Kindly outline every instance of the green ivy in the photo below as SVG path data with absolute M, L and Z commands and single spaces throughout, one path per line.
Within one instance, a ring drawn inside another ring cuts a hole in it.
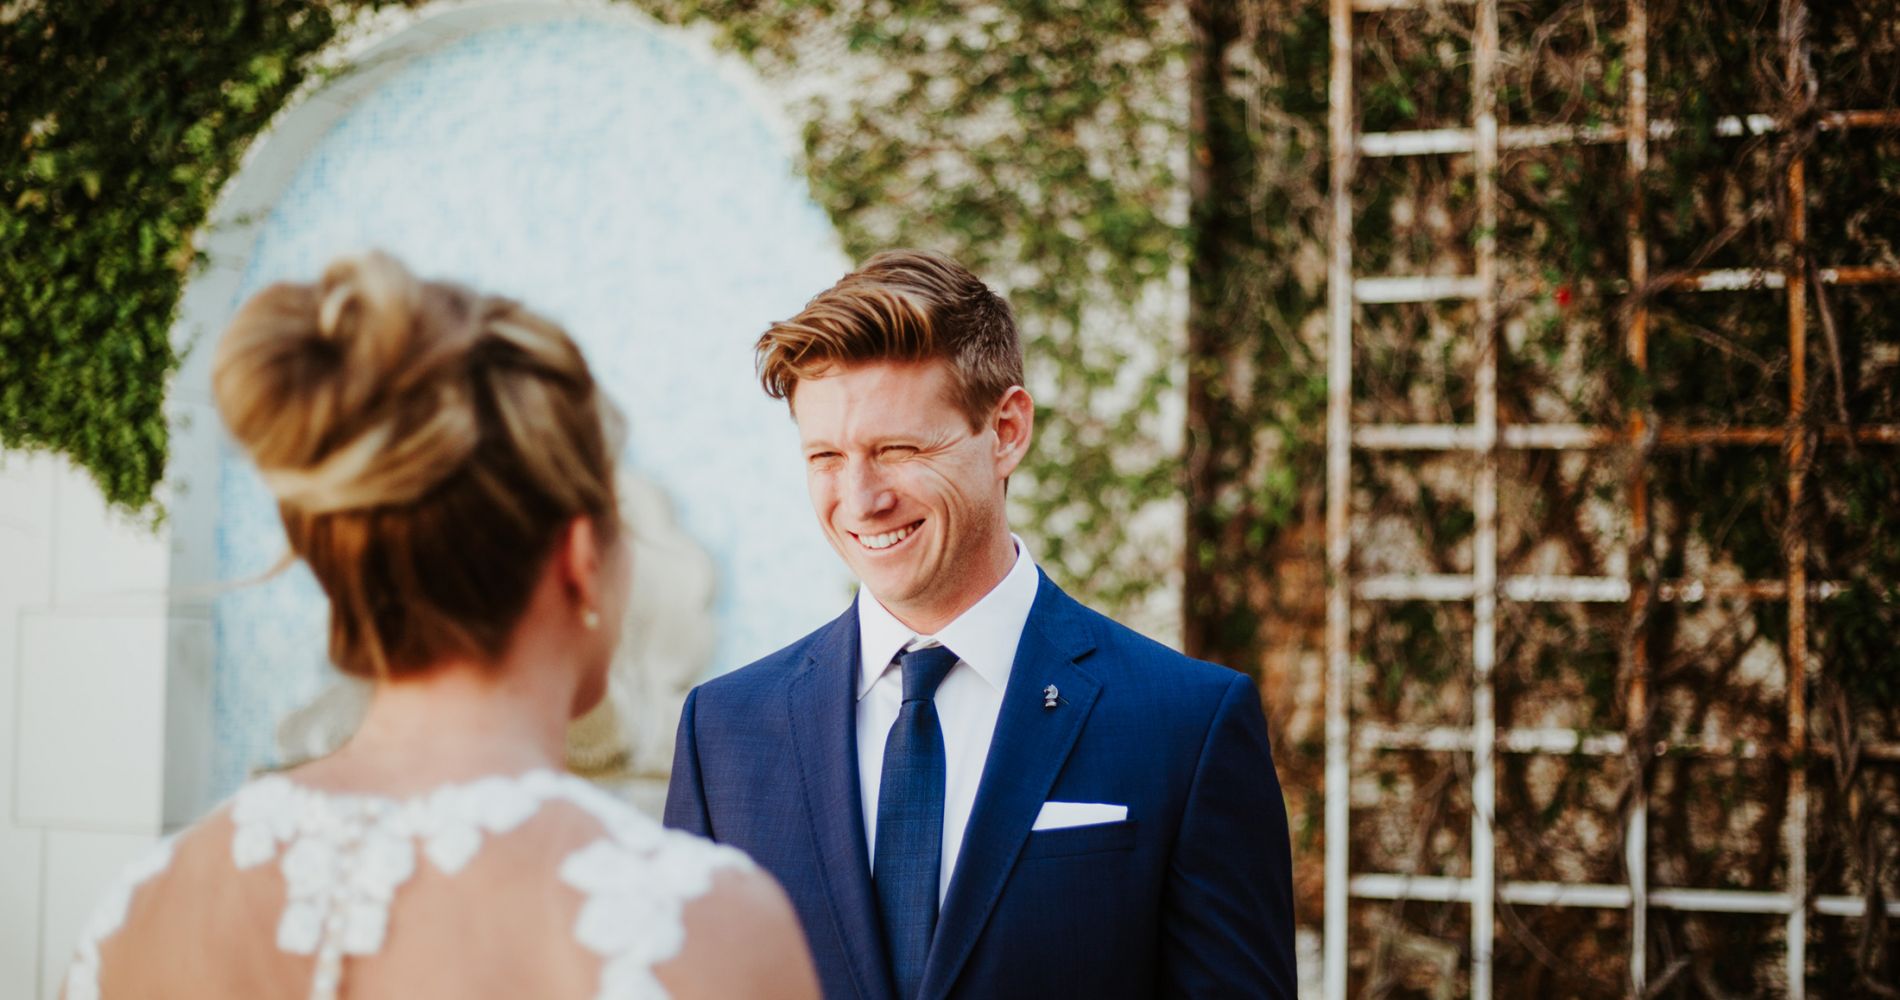
M 308 75 L 307 59 L 331 39 L 336 26 L 330 5 L 301 2 L 113 2 L 106 0 L 11 4 L 0 15 L 0 265 L 0 447 L 63 451 L 93 475 L 110 504 L 152 514 L 154 491 L 165 471 L 168 434 L 162 405 L 168 377 L 177 363 L 170 332 L 182 287 L 196 261 L 193 238 L 249 142 Z

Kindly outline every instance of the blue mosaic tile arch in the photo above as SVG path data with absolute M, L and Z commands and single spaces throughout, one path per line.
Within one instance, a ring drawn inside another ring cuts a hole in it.
M 718 573 L 716 673 L 788 643 L 841 610 L 850 582 L 815 526 L 805 493 L 795 434 L 782 405 L 764 397 L 754 380 L 749 346 L 768 321 L 789 315 L 847 268 L 833 231 L 795 171 L 789 141 L 717 61 L 662 29 L 626 20 L 578 19 L 493 28 L 416 59 L 353 107 L 308 154 L 262 227 L 236 301 L 277 279 L 311 280 L 333 256 L 370 247 L 389 249 L 423 275 L 448 277 L 520 298 L 570 329 L 631 421 L 627 464 L 670 492 L 686 530 L 713 555 Z M 235 589 L 217 601 L 214 696 L 216 792 L 230 792 L 252 769 L 272 764 L 276 720 L 314 695 L 326 679 L 324 602 L 314 580 L 300 567 L 265 584 Z M 252 469 L 233 453 L 222 456 L 217 549 L 221 579 L 241 581 L 269 570 L 285 548 L 275 509 Z

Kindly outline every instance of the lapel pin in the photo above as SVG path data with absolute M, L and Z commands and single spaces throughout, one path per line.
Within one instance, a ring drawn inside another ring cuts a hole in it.
M 1058 704 L 1059 694 L 1057 687 L 1053 684 L 1045 687 L 1043 694 L 1044 701 L 1042 706 L 1047 710 L 1056 708 Z

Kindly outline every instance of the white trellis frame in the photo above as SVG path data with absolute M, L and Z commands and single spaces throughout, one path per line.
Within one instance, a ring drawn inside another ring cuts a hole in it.
M 1807 306 L 1802 271 L 1732 269 L 1691 271 L 1670 283 L 1674 293 L 1780 294 L 1786 298 L 1791 377 L 1788 426 L 1740 428 L 1656 427 L 1650 414 L 1631 413 L 1622 427 L 1499 423 L 1497 405 L 1498 308 L 1497 169 L 1500 149 L 1622 143 L 1632 181 L 1647 171 L 1651 143 L 1673 137 L 1677 124 L 1649 118 L 1647 83 L 1648 22 L 1646 0 L 1627 0 L 1627 108 L 1621 125 L 1499 127 L 1497 120 L 1498 0 L 1330 0 L 1330 225 L 1327 454 L 1327 606 L 1324 984 L 1327 997 L 1345 997 L 1348 978 L 1348 908 L 1353 899 L 1455 902 L 1470 906 L 1470 996 L 1490 1000 L 1496 904 L 1627 909 L 1631 916 L 1629 955 L 1632 992 L 1640 996 L 1646 984 L 1647 913 L 1650 909 L 1776 915 L 1786 920 L 1788 995 L 1804 997 L 1808 914 L 1860 917 L 1865 909 L 1860 897 L 1812 895 L 1806 866 L 1809 799 L 1804 766 L 1791 766 L 1783 844 L 1788 867 L 1783 891 L 1746 891 L 1648 884 L 1648 803 L 1640 791 L 1629 798 L 1624 856 L 1628 878 L 1624 884 L 1501 882 L 1495 876 L 1496 753 L 1616 756 L 1629 752 L 1629 736 L 1562 729 L 1497 729 L 1493 687 L 1498 602 L 1592 602 L 1630 605 L 1634 614 L 1644 601 L 1695 602 L 1726 596 L 1787 603 L 1787 745 L 1672 745 L 1672 751 L 1799 762 L 1808 753 L 1806 683 L 1816 665 L 1808 648 L 1808 603 L 1833 594 L 1836 583 L 1807 580 L 1805 541 L 1790 546 L 1785 579 L 1722 585 L 1691 580 L 1645 584 L 1631 577 L 1498 577 L 1497 456 L 1503 450 L 1594 449 L 1651 441 L 1655 446 L 1783 447 L 1796 470 L 1805 456 Z M 1475 458 L 1473 571 L 1467 575 L 1353 577 L 1349 508 L 1353 454 L 1397 450 L 1471 454 Z M 1350 870 L 1350 785 L 1353 750 L 1454 750 L 1472 755 L 1470 877 L 1430 877 Z M 1354 724 L 1349 714 L 1352 602 L 1470 602 L 1474 625 L 1470 727 Z M 1423 302 L 1471 300 L 1476 316 L 1475 421 L 1470 425 L 1352 425 L 1351 407 L 1356 305 Z M 1354 178 L 1359 158 L 1472 155 L 1478 216 L 1473 275 L 1354 275 L 1352 269 Z M 1362 134 L 1357 129 L 1353 67 L 1356 16 L 1453 4 L 1476 8 L 1471 67 L 1474 123 L 1469 128 Z M 1629 210 L 1629 274 L 1608 289 L 1643 290 L 1652 281 L 1639 204 Z M 1842 265 L 1820 268 L 1814 279 L 1829 285 L 1900 285 L 1900 270 Z M 1805 162 L 1796 156 L 1784 176 L 1791 207 L 1787 239 L 1806 239 Z M 1900 110 L 1825 112 L 1817 127 L 1830 130 L 1900 126 Z M 1639 300 L 1629 312 L 1624 344 L 1634 367 L 1647 368 L 1649 311 Z M 1821 440 L 1900 444 L 1900 425 L 1826 429 Z M 1757 114 L 1718 121 L 1718 135 L 1762 135 L 1784 127 L 1773 115 Z M 1631 720 L 1642 720 L 1647 702 L 1646 664 L 1636 662 L 1626 692 Z M 1644 524 L 1648 478 L 1638 468 L 1627 493 L 1633 524 Z M 1900 743 L 1868 745 L 1869 758 L 1900 761 Z M 1804 82 L 1805 64 L 1791 54 L 1786 70 L 1791 85 Z M 1787 484 L 1791 511 L 1799 504 L 1803 481 L 1791 472 Z M 1805 0 L 1782 0 L 1782 22 L 1803 13 Z

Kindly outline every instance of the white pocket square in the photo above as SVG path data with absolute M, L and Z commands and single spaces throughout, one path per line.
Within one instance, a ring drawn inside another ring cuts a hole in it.
M 1042 807 L 1032 827 L 1032 831 L 1041 831 L 1110 823 L 1126 820 L 1129 808 L 1125 805 L 1097 803 L 1047 801 Z

